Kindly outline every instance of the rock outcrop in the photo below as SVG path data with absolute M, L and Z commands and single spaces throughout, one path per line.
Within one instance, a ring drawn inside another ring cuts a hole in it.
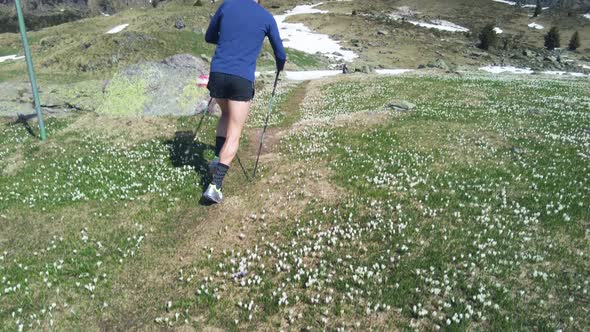
M 204 61 L 189 54 L 183 54 L 170 57 L 160 62 L 144 62 L 130 66 L 118 72 L 105 87 L 101 105 L 97 108 L 97 112 L 105 114 L 128 116 L 153 116 L 172 115 L 176 116 L 193 114 L 207 106 L 208 96 L 208 89 L 196 85 L 198 76 L 209 73 L 209 65 Z

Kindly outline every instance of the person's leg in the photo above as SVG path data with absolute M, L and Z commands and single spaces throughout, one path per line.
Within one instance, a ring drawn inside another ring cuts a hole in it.
M 238 150 L 241 133 L 248 116 L 250 106 L 251 102 L 234 101 L 230 100 L 228 103 L 228 119 L 226 135 L 226 139 L 220 153 L 220 158 L 214 173 L 212 182 L 217 189 L 221 190 L 224 178 Z
M 228 99 L 216 99 L 217 104 L 221 107 L 221 116 L 218 123 L 216 131 L 216 136 L 215 157 L 219 158 L 221 150 L 226 140 L 228 123 L 229 121 Z
M 225 140 L 219 154 L 219 159 L 212 171 L 213 178 L 212 182 L 204 193 L 204 197 L 208 200 L 215 203 L 221 203 L 223 199 L 222 187 L 224 178 L 231 164 L 237 153 L 241 133 L 248 116 L 251 100 L 254 96 L 254 88 L 253 83 L 245 79 L 231 75 L 218 75 L 220 80 L 224 79 L 226 83 L 222 95 L 227 96 L 228 100 L 222 101 L 219 103 L 222 110 L 222 117 L 217 129 L 217 135 L 225 135 Z
M 220 163 L 230 166 L 238 150 L 241 133 L 244 125 L 247 119 L 251 103 L 251 102 L 236 101 L 230 100 L 228 102 L 228 120 L 226 134 L 226 141 L 220 153 Z

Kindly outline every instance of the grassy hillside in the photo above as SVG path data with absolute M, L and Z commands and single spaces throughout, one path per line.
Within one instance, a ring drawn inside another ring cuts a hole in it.
M 204 42 L 204 34 L 215 7 L 208 5 L 200 7 L 170 4 L 156 9 L 133 9 L 108 17 L 95 17 L 61 25 L 29 33 L 29 37 L 37 71 L 40 77 L 50 79 L 56 75 L 67 76 L 72 80 L 80 80 L 92 78 L 108 78 L 119 68 L 142 61 L 159 60 L 175 54 L 188 53 L 198 56 L 211 57 L 215 47 Z M 325 66 L 324 60 L 317 56 L 309 55 L 293 50 L 287 50 L 291 60 L 290 67 L 311 68 Z M 22 46 L 19 34 L 0 34 L 0 55 L 21 53 Z M 0 64 L 0 79 L 26 78 L 26 70 L 24 62 L 8 62 Z M 273 63 L 272 56 L 265 56 L 260 58 L 259 67 L 272 69 Z M 117 34 L 105 34 L 112 28 L 122 24 L 129 24 L 128 28 Z M 184 29 L 175 29 L 176 20 L 182 20 L 186 26 Z M 262 54 L 268 53 L 272 49 L 266 44 Z
M 516 9 L 512 6 L 487 0 L 464 1 L 460 0 L 444 1 L 433 1 L 429 0 L 411 1 L 398 0 L 394 1 L 375 1 L 329 2 L 318 8 L 330 10 L 334 15 L 309 15 L 302 19 L 297 19 L 322 32 L 338 36 L 346 45 L 361 54 L 361 60 L 386 67 L 414 67 L 441 58 L 448 62 L 461 66 L 495 62 L 509 61 L 515 50 L 521 50 L 525 48 L 543 48 L 543 36 L 552 25 L 560 26 L 564 48 L 574 31 L 578 30 L 583 39 L 580 54 L 588 56 L 590 52 L 590 20 L 584 19 L 579 12 L 570 17 L 566 12 L 549 11 L 534 19 L 530 17 L 533 12 L 529 9 Z M 451 33 L 417 27 L 411 24 L 390 20 L 387 16 L 401 6 L 406 6 L 420 13 L 417 19 L 443 19 L 470 29 L 471 33 Z M 476 47 L 480 30 L 488 23 L 493 23 L 504 30 L 504 34 L 499 36 L 501 40 L 508 39 L 510 47 L 509 51 L 498 50 L 491 52 L 492 57 L 482 58 L 471 54 L 479 51 Z M 532 30 L 527 25 L 533 22 L 546 26 L 545 30 Z M 354 40 L 361 40 L 360 46 L 355 46 Z M 379 31 L 387 31 L 387 35 L 378 34 Z M 354 16 L 350 14 L 355 10 L 359 15 Z

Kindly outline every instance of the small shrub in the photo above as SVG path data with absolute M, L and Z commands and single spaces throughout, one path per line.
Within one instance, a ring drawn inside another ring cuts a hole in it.
M 480 48 L 486 50 L 487 50 L 492 47 L 496 47 L 498 39 L 496 31 L 494 29 L 494 24 L 487 24 L 481 31 L 479 37 L 480 42 L 479 47 Z
M 556 27 L 552 27 L 549 32 L 545 35 L 545 47 L 549 50 L 553 50 L 560 47 L 560 36 L 559 29 Z
M 540 0 L 537 0 L 537 1 L 534 14 L 533 17 L 535 17 L 539 16 L 542 12 L 542 8 Z
M 574 51 L 578 49 L 581 45 L 579 34 L 579 33 L 577 30 L 572 36 L 569 43 L 568 49 L 572 51 Z

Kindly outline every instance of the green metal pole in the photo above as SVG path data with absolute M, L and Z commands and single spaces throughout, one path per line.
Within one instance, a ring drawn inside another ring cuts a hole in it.
M 40 103 L 38 89 L 30 50 L 27 37 L 21 5 L 19 0 L 15 0 L 15 4 L 18 18 L 19 26 L 27 64 L 28 72 L 31 83 L 32 90 L 34 99 L 35 107 L 37 114 L 41 137 L 42 140 L 46 140 L 46 133 L 42 114 L 40 108 Z

